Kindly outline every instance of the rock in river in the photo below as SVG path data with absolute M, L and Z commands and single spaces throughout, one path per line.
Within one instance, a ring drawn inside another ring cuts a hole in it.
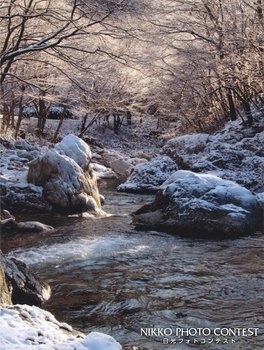
M 3 220 L 0 223 L 1 232 L 4 233 L 10 232 L 21 233 L 38 233 L 42 232 L 51 231 L 55 229 L 51 226 L 35 221 L 31 221 L 21 222 L 17 223 L 14 218 L 11 218 Z
M 79 213 L 87 211 L 95 211 L 101 207 L 100 198 L 96 180 L 91 163 L 91 152 L 89 146 L 81 139 L 74 135 L 67 135 L 60 143 L 56 145 L 54 150 L 50 150 L 45 154 L 34 160 L 29 164 L 28 181 L 35 185 L 43 187 L 43 197 L 51 204 L 54 211 L 65 213 Z
M 0 250 L 0 269 L 2 273 L 2 289 L 6 293 L 1 294 L 1 298 L 8 296 L 5 285 L 5 283 L 7 284 L 11 299 L 13 303 L 25 304 L 34 305 L 41 305 L 45 301 L 49 299 L 50 295 L 50 288 L 48 284 L 39 280 L 35 275 L 30 272 L 26 265 L 22 262 L 13 258 L 9 258 L 2 255 Z M 3 279 L 5 274 L 5 280 Z
M 128 178 L 125 183 L 119 185 L 118 190 L 128 192 L 150 192 L 150 193 L 158 191 L 163 182 L 169 178 L 177 169 L 177 165 L 170 157 L 166 156 L 159 156 L 154 158 L 148 162 L 141 163 L 136 165 L 133 169 L 132 173 Z
M 133 214 L 135 225 L 139 228 L 145 228 L 159 230 L 182 235 L 200 238 L 230 238 L 254 233 L 261 225 L 262 210 L 257 201 L 255 196 L 248 190 L 232 181 L 222 179 L 216 176 L 208 174 L 199 174 L 185 170 L 181 170 L 176 172 L 162 185 L 162 189 L 158 192 L 153 203 L 145 205 Z

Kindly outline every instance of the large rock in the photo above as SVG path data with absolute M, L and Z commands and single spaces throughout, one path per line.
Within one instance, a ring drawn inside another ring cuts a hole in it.
M 48 284 L 39 280 L 35 275 L 30 272 L 26 265 L 22 262 L 13 258 L 9 258 L 2 255 L 0 250 L 0 281 L 1 289 L 0 300 L 6 300 L 5 303 L 11 303 L 11 299 L 13 303 L 36 305 L 40 305 L 44 302 L 49 299 L 51 293 L 50 288 Z
M 169 156 L 176 161 L 179 166 L 184 169 L 190 169 L 193 163 L 197 158 L 197 154 L 198 154 L 204 151 L 208 141 L 209 141 L 209 134 L 201 133 L 196 133 L 198 134 L 184 135 L 173 138 L 166 143 L 162 150 L 162 152 Z
M 162 186 L 162 190 L 158 192 L 153 203 L 145 205 L 134 214 L 134 223 L 139 228 L 155 229 L 177 234 L 202 238 L 230 238 L 254 233 L 261 225 L 262 211 L 255 197 L 250 191 L 231 181 L 225 180 L 210 174 L 199 174 L 184 170 L 181 170 L 174 173 Z
M 234 181 L 256 193 L 264 191 L 264 179 L 263 175 L 264 169 L 264 153 L 263 149 L 264 137 L 264 119 L 262 113 L 254 111 L 254 124 L 250 127 L 246 127 L 238 120 L 226 124 L 224 128 L 212 135 L 204 134 L 197 134 L 185 135 L 173 138 L 166 143 L 161 152 L 169 156 L 177 162 L 179 168 L 196 172 L 209 173 L 213 174 L 225 179 Z
M 73 135 L 68 135 L 56 146 L 54 150 L 50 150 L 45 154 L 29 163 L 28 182 L 43 187 L 43 195 L 46 201 L 51 204 L 54 211 L 66 213 L 79 213 L 87 211 L 95 211 L 100 208 L 100 198 L 97 186 L 97 182 L 93 170 L 91 163 L 91 152 L 89 146 L 81 139 Z
M 125 183 L 119 185 L 118 190 L 122 191 L 131 192 L 148 192 L 152 193 L 158 191 L 163 183 L 177 170 L 177 166 L 175 162 L 171 158 L 167 156 L 160 156 L 155 158 L 154 158 L 148 162 L 137 164 L 133 169 L 132 173 L 128 178 Z

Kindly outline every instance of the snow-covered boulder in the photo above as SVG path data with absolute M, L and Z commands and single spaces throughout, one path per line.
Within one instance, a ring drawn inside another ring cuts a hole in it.
M 54 150 L 50 150 L 45 154 L 41 156 L 29 163 L 28 182 L 32 183 L 35 185 L 43 187 L 43 195 L 46 201 L 50 203 L 54 211 L 66 213 L 79 213 L 87 211 L 96 211 L 100 206 L 100 199 L 95 174 L 94 176 L 92 165 L 90 164 L 91 154 L 89 146 L 81 139 L 73 135 L 68 135 L 56 146 Z M 69 148 L 66 147 L 69 142 Z
M 250 127 L 243 126 L 240 121 L 228 122 L 223 128 L 212 135 L 204 134 L 199 134 L 185 135 L 173 138 L 166 143 L 161 152 L 169 156 L 177 162 L 179 168 L 196 172 L 210 173 L 221 177 L 225 179 L 234 181 L 255 192 L 264 192 L 264 153 L 263 149 L 264 137 L 264 118 L 260 115 L 254 115 L 254 124 Z
M 168 141 L 163 148 L 162 152 L 169 156 L 173 159 L 182 167 L 189 168 L 192 162 L 192 159 L 196 159 L 197 155 L 198 154 L 204 151 L 206 146 L 209 139 L 209 134 L 201 133 L 197 133 L 199 134 L 184 135 L 176 137 Z
M 153 203 L 145 205 L 134 214 L 134 222 L 138 228 L 142 227 L 152 229 L 163 230 L 171 233 L 202 238 L 230 238 L 238 236 L 251 234 L 260 228 L 261 223 L 262 211 L 254 195 L 248 190 L 232 181 L 224 180 L 216 176 L 208 174 L 199 174 L 184 170 L 181 170 L 174 173 L 162 186 L 162 190 L 158 192 Z
M 4 177 L 0 177 L 0 206 L 9 210 L 15 213 L 30 212 L 50 212 L 51 208 L 50 204 L 43 198 L 43 190 L 41 187 L 30 184 L 24 183 L 22 179 L 17 179 L 15 183 L 9 181 L 5 181 Z M 24 172 L 27 173 L 28 169 Z M 21 183 L 18 182 L 21 180 Z M 26 178 L 26 174 L 24 174 Z
M 62 139 L 62 141 L 55 145 L 55 150 L 59 153 L 63 155 L 65 155 L 72 159 L 84 170 L 86 170 L 91 161 L 92 155 L 90 148 L 87 143 L 78 137 L 72 134 L 69 134 Z
M 209 139 L 209 134 L 203 133 L 196 133 L 198 134 L 185 135 L 179 136 L 168 141 L 164 149 L 173 150 L 175 153 L 186 152 L 190 154 L 193 153 L 198 153 L 203 151 L 204 150 Z
M 34 306 L 22 305 L 15 305 L 13 306 L 0 306 L 0 339 L 1 349 L 10 350 L 55 350 L 59 349 L 64 350 L 122 350 L 121 345 L 112 337 L 102 333 L 97 332 L 93 332 L 87 335 L 81 333 L 73 330 L 71 326 L 65 323 L 58 322 L 51 313 Z
M 133 192 L 142 192 L 140 191 L 149 192 L 156 192 L 165 181 L 177 170 L 177 166 L 175 162 L 171 158 L 167 156 L 161 156 L 154 158 L 148 162 L 137 164 L 133 169 L 131 174 L 128 178 L 125 183 L 119 185 L 118 190 L 122 191 Z

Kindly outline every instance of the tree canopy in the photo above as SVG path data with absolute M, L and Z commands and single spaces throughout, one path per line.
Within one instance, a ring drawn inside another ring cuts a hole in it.
M 251 104 L 258 98 L 263 99 L 263 1 L 235 0 L 231 2 L 226 0 L 162 0 L 156 0 L 150 3 L 144 0 L 108 0 L 100 1 L 78 0 L 3 0 L 0 6 L 0 69 L 1 107 L 3 115 L 2 131 L 15 124 L 15 110 L 19 109 L 21 120 L 24 107 L 33 106 L 39 118 L 38 127 L 43 131 L 48 110 L 52 104 L 73 106 L 81 116 L 104 109 L 129 109 L 136 112 L 140 110 L 147 112 L 150 105 L 159 106 L 155 110 L 161 118 L 179 121 L 183 128 L 198 130 L 208 129 L 225 118 L 235 119 L 243 110 L 245 122 L 252 123 Z

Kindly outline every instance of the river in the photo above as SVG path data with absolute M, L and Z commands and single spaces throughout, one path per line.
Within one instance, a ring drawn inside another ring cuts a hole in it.
M 264 236 L 260 234 L 234 240 L 213 241 L 207 240 L 194 240 L 152 231 L 134 231 L 129 214 L 151 199 L 152 196 L 120 193 L 103 189 L 107 205 L 103 208 L 113 216 L 99 219 L 90 218 L 35 216 L 23 220 L 35 219 L 54 226 L 56 230 L 50 233 L 22 235 L 3 236 L 2 245 L 3 251 L 24 261 L 43 279 L 51 285 L 53 294 L 44 307 L 53 313 L 57 318 L 84 332 L 89 332 L 93 330 L 105 332 L 116 338 L 121 344 L 156 350 L 165 349 L 230 349 L 256 350 L 264 348 L 264 310 L 264 279 L 263 254 Z M 230 328 L 258 328 L 256 336 L 224 336 Z M 166 333 L 172 332 L 171 336 L 148 336 L 139 333 L 147 328 L 166 328 Z M 189 336 L 185 334 L 176 336 L 176 328 L 183 330 L 190 329 L 194 332 L 201 327 L 212 333 Z M 218 329 L 224 329 L 222 336 L 212 335 Z

